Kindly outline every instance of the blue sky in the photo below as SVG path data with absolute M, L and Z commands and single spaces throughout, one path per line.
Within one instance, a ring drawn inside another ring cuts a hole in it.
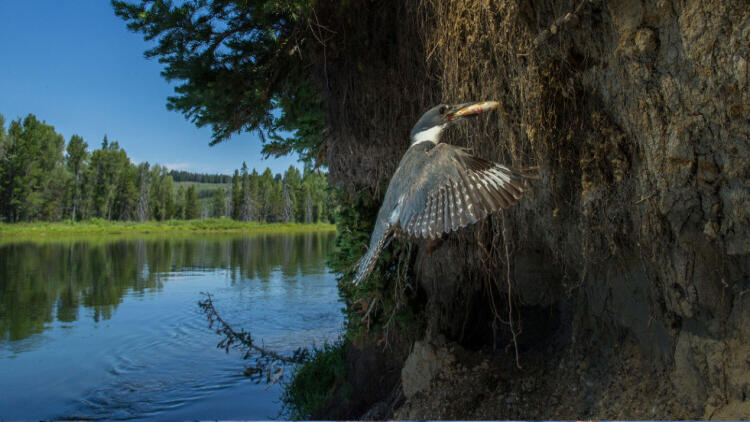
M 31 113 L 52 126 L 68 140 L 72 134 L 80 134 L 92 149 L 99 147 L 105 133 L 110 141 L 118 141 L 134 162 L 146 161 L 184 170 L 211 173 L 228 173 L 241 166 L 243 160 L 252 168 L 263 169 L 268 166 L 277 174 L 293 164 L 299 167 L 295 157 L 262 160 L 260 139 L 254 133 L 243 133 L 213 147 L 208 146 L 211 134 L 210 127 L 198 129 L 180 113 L 166 110 L 166 97 L 173 94 L 173 87 L 160 76 L 161 66 L 156 59 L 145 59 L 142 54 L 149 46 L 140 35 L 127 30 L 125 22 L 116 17 L 108 0 L 0 0 L 0 112 L 8 122 Z

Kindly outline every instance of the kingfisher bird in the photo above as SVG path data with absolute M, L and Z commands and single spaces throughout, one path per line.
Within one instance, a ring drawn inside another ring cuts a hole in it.
M 402 158 L 389 184 L 372 233 L 368 252 L 360 259 L 354 280 L 355 284 L 361 283 L 371 272 L 382 250 L 394 233 L 413 238 L 437 239 L 441 236 L 482 220 L 492 213 L 515 204 L 529 187 L 525 179 L 532 177 L 523 170 L 515 169 L 474 156 L 463 148 L 441 142 L 440 136 L 447 127 L 461 120 L 481 114 L 497 108 L 499 103 L 495 101 L 482 101 L 454 105 L 440 104 L 425 112 L 411 130 L 411 145 Z

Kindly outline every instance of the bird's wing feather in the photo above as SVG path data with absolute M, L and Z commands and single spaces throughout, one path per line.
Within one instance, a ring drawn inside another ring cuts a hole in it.
M 419 168 L 407 193 L 402 199 L 403 203 L 398 221 L 401 230 L 410 236 L 432 239 L 478 221 L 492 213 L 515 204 L 528 188 L 523 175 L 512 170 L 505 166 L 488 161 L 470 154 L 463 149 L 449 144 L 440 143 L 426 153 L 428 157 L 424 165 Z

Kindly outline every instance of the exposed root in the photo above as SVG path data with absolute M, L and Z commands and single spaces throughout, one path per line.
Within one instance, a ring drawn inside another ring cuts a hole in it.
M 577 26 L 580 21 L 579 16 L 586 4 L 599 2 L 597 0 L 582 0 L 572 12 L 568 12 L 563 16 L 558 18 L 546 29 L 545 29 L 534 39 L 531 50 L 525 53 L 520 53 L 519 56 L 525 56 L 530 54 L 537 48 L 547 41 L 551 37 L 557 34 L 560 30 Z
M 485 265 L 485 273 L 487 276 L 487 288 L 489 296 L 489 303 L 496 321 L 499 321 L 508 326 L 511 333 L 515 356 L 515 363 L 518 369 L 522 369 L 520 362 L 520 356 L 518 346 L 518 336 L 521 332 L 517 332 L 513 314 L 514 309 L 513 304 L 513 293 L 510 273 L 511 269 L 510 262 L 510 252 L 505 228 L 504 217 L 502 223 L 503 228 L 502 230 L 505 255 L 505 265 L 506 269 L 504 277 L 507 288 L 507 302 L 508 308 L 506 321 L 501 318 L 496 306 L 493 293 L 493 289 L 489 282 L 491 278 L 491 273 L 487 264 L 488 263 L 493 267 L 498 274 L 503 274 L 502 269 L 498 267 L 491 255 L 480 238 L 480 233 L 484 231 L 484 223 L 483 221 L 481 230 L 477 231 L 477 244 L 483 255 L 482 260 Z
M 517 368 L 521 369 L 518 347 L 517 334 L 513 324 L 513 313 L 512 292 L 512 288 L 510 272 L 511 271 L 509 245 L 505 222 L 505 218 L 503 214 L 501 217 L 502 227 L 503 241 L 505 253 L 506 265 L 506 277 L 505 277 L 507 286 L 508 306 L 508 319 L 514 347 L 516 363 Z

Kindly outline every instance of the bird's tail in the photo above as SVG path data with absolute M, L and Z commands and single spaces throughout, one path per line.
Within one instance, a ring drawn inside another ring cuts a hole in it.
M 368 251 L 365 254 L 359 261 L 357 271 L 353 283 L 358 284 L 362 282 L 372 271 L 382 250 L 386 245 L 390 235 L 390 231 L 386 224 L 380 223 L 376 223 L 376 226 L 372 234 Z

